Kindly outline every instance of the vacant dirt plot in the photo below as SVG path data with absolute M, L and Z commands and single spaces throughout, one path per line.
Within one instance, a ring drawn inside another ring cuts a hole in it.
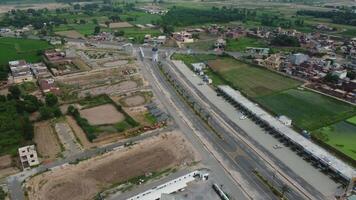
M 159 171 L 171 167 L 181 166 L 184 163 L 190 163 L 199 158 L 193 149 L 181 135 L 180 133 L 170 133 L 168 134 L 148 139 L 131 147 L 108 153 L 79 163 L 80 164 L 67 166 L 63 168 L 41 174 L 32 178 L 25 184 L 28 194 L 29 199 L 44 200 L 50 199 L 53 200 L 61 199 L 72 200 L 82 200 L 91 199 L 101 190 L 108 187 L 113 184 L 123 182 L 131 178 L 155 171 Z
M 144 97 L 140 95 L 136 95 L 128 97 L 123 100 L 126 105 L 130 107 L 139 106 L 144 104 L 145 102 L 146 101 Z
M 79 38 L 84 38 L 84 36 L 78 32 L 74 30 L 70 30 L 68 31 L 64 31 L 54 32 L 58 35 L 70 38 L 78 39 Z
M 61 151 L 61 147 L 56 135 L 55 134 L 52 127 L 48 121 L 43 121 L 45 122 L 41 122 L 35 123 L 34 129 L 35 127 L 34 136 L 34 141 L 37 145 L 37 150 L 41 157 L 45 159 L 46 160 L 54 160 Z
M 138 86 L 137 82 L 129 80 L 130 81 L 124 81 L 117 84 L 111 85 L 107 85 L 93 88 L 85 90 L 80 91 L 78 95 L 79 97 L 83 97 L 87 96 L 88 93 L 94 96 L 102 94 L 116 94 L 120 93 L 137 88 Z
M 128 63 L 128 60 L 118 60 L 116 61 L 110 62 L 106 62 L 104 65 L 104 67 L 112 67 L 124 65 Z
M 104 104 L 106 105 L 103 105 L 87 109 L 81 110 L 80 111 L 81 116 L 89 121 L 90 124 L 93 125 L 114 124 L 124 120 L 125 118 L 123 114 L 117 111 L 115 107 L 113 105 L 109 104 Z
M 6 168 L 11 167 L 12 160 L 10 155 L 3 155 L 5 156 L 1 156 L 0 159 L 0 169 L 2 169 Z

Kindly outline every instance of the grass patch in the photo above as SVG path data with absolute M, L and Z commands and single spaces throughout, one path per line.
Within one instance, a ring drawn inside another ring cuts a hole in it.
M 84 109 L 95 107 L 101 105 L 111 103 L 111 99 L 108 96 L 104 95 L 98 95 L 100 96 L 90 97 L 92 96 L 86 97 L 78 102 L 83 108 Z
M 37 90 L 38 89 L 38 85 L 37 87 L 36 83 L 32 82 L 25 82 L 19 85 L 19 89 L 20 89 L 22 94 L 26 94 L 31 93 Z
M 263 40 L 257 38 L 247 37 L 242 37 L 238 39 L 231 39 L 227 40 L 226 49 L 228 51 L 243 51 L 247 48 L 245 47 L 258 47 L 263 48 L 268 47 L 267 43 Z
M 354 125 L 356 125 L 356 116 L 352 117 L 346 120 L 346 122 L 350 123 Z
M 301 82 L 295 80 L 278 74 L 261 67 L 255 66 L 247 63 L 241 62 L 230 57 L 219 57 L 219 59 L 213 60 L 208 62 L 209 65 L 213 72 L 231 86 L 239 90 L 243 93 L 250 97 L 257 97 L 275 93 L 281 91 L 288 89 L 293 88 L 301 84 Z M 213 82 L 214 86 L 218 84 Z
M 144 116 L 147 122 L 151 124 L 153 124 L 157 123 L 157 118 L 149 113 L 150 112 L 148 112 L 144 114 Z
M 269 110 L 278 115 L 285 115 L 289 117 L 293 120 L 293 123 L 297 128 L 309 130 L 314 130 L 333 123 L 340 121 L 344 119 L 356 115 L 356 107 L 348 104 L 326 96 L 313 92 L 306 90 L 291 89 L 285 91 L 267 96 L 256 98 L 257 102 Z
M 2 37 L 4 38 L 0 38 L 0 65 L 7 65 L 9 61 L 18 60 L 23 59 L 29 62 L 37 62 L 41 61 L 41 55 L 43 50 L 52 48 L 52 46 L 45 41 L 39 40 L 24 39 L 14 38 L 10 38 Z
M 351 158 L 355 161 L 356 159 L 356 147 L 355 143 L 356 139 L 356 125 L 348 123 L 344 121 L 341 121 L 341 122 L 325 127 L 319 129 L 313 133 L 313 137 L 314 136 L 322 141 L 327 144 Z

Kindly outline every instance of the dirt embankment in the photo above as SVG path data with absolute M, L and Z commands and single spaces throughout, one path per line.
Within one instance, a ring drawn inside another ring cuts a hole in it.
M 63 168 L 41 174 L 30 179 L 25 185 L 30 199 L 43 200 L 51 199 L 52 200 L 62 199 L 71 200 L 79 200 L 92 199 L 97 193 L 113 184 L 123 182 L 131 178 L 151 172 L 158 171 L 172 167 L 180 166 L 186 163 L 190 163 L 198 159 L 198 156 L 187 141 L 183 138 L 181 133 L 175 132 L 148 139 L 128 148 L 123 149 L 112 152 L 81 162 L 76 165 L 70 165 Z

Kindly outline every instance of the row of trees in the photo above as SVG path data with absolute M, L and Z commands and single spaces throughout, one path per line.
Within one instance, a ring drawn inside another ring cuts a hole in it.
M 349 11 L 342 11 L 344 12 L 338 11 L 339 12 L 331 11 L 325 11 L 305 10 L 299 10 L 298 12 L 297 10 L 297 15 L 308 16 L 312 16 L 318 18 L 324 18 L 331 19 L 334 23 L 341 24 L 352 25 L 356 25 L 356 13 Z
M 217 22 L 226 22 L 239 20 L 241 21 L 253 19 L 256 17 L 256 11 L 254 10 L 242 8 L 243 9 L 233 8 L 228 8 L 224 7 L 220 8 L 214 7 L 211 9 L 195 9 L 191 8 L 173 7 L 162 19 L 162 24 L 166 26 L 185 26 L 197 24 Z

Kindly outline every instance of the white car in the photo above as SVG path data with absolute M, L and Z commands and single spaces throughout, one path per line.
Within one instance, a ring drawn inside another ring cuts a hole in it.
M 247 116 L 243 115 L 240 117 L 240 120 L 243 120 L 247 118 Z

